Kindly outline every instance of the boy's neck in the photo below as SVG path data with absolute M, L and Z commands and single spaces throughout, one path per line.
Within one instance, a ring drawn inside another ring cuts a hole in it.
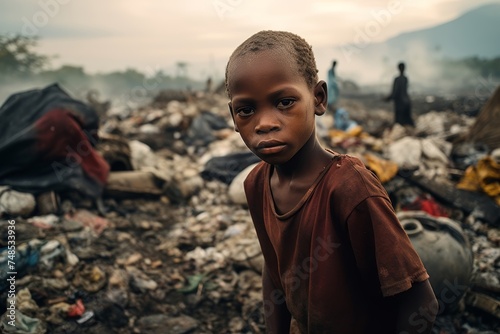
M 310 179 L 311 178 L 315 179 L 317 176 L 329 162 L 333 155 L 322 147 L 314 134 L 313 134 L 306 144 L 301 148 L 293 158 L 286 163 L 281 165 L 274 165 L 276 175 L 280 183 Z

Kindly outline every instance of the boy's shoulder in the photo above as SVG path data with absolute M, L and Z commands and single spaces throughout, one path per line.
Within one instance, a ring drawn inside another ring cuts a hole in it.
M 339 173 L 342 179 L 346 179 L 348 176 L 352 176 L 360 173 L 364 173 L 366 167 L 364 163 L 357 157 L 347 154 L 342 154 L 331 151 L 334 155 L 333 159 L 332 164 L 329 169 L 329 173 Z
M 325 174 L 320 183 L 326 183 L 326 187 L 336 194 L 353 198 L 376 196 L 386 196 L 386 192 L 377 176 L 371 170 L 367 169 L 364 163 L 357 157 L 346 154 L 341 154 L 334 152 L 335 156 L 331 164 Z M 249 173 L 244 182 L 244 188 L 247 195 L 250 193 L 263 195 L 264 190 L 265 180 L 270 167 L 268 163 L 261 161 Z
M 261 161 L 251 170 L 245 179 L 243 183 L 244 190 L 247 201 L 249 205 L 254 202 L 258 202 L 264 193 L 264 189 L 266 173 L 266 168 L 269 168 L 269 164 L 263 161 Z
M 346 163 L 345 167 L 352 169 L 360 168 L 364 168 L 364 165 L 359 158 L 346 154 L 340 154 L 330 150 L 329 151 L 334 154 L 333 160 L 339 163 Z M 260 161 L 250 172 L 246 178 L 244 182 L 249 182 L 253 180 L 265 177 L 266 172 L 270 165 L 264 161 Z
M 370 170 L 366 166 L 359 158 L 346 154 L 338 154 L 336 161 L 334 161 L 327 173 L 326 178 L 324 178 L 324 182 L 332 183 L 330 186 L 341 192 L 344 196 L 348 196 L 352 193 L 356 197 L 362 196 L 367 197 L 381 195 L 385 196 L 386 194 L 385 189 L 376 175 Z
M 256 186 L 263 185 L 263 182 L 257 182 L 264 179 L 266 174 L 266 167 L 269 167 L 269 164 L 263 161 L 261 161 L 251 170 L 247 176 L 244 181 L 244 185 L 245 189 L 247 189 L 253 186 Z
M 332 164 L 327 174 L 331 173 L 338 174 L 341 180 L 347 180 L 354 176 L 362 179 L 373 176 L 373 173 L 367 169 L 363 162 L 357 157 L 346 154 L 340 154 L 332 151 L 335 155 L 333 159 Z M 261 161 L 249 173 L 244 181 L 245 187 L 250 187 L 264 184 L 258 181 L 265 179 L 267 171 L 271 167 L 268 163 Z

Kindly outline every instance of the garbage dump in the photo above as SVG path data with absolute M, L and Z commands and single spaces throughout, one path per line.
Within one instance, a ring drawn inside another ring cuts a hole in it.
M 259 159 L 250 153 L 234 129 L 227 108 L 227 96 L 211 92 L 188 93 L 172 91 L 161 92 L 148 104 L 129 112 L 121 112 L 108 105 L 98 115 L 90 106 L 70 97 L 58 84 L 12 95 L 0 109 L 0 291 L 0 328 L 5 333 L 265 333 L 261 277 L 263 258 L 246 205 L 242 182 Z M 392 124 L 390 108 L 370 107 L 369 96 L 340 98 L 341 114 L 328 116 L 319 135 L 324 146 L 341 153 L 357 156 L 380 178 L 390 197 L 400 220 L 431 276 L 431 284 L 439 302 L 439 311 L 433 332 L 441 334 L 468 333 L 497 333 L 500 320 L 500 161 L 498 133 L 499 88 L 476 117 L 447 108 L 451 103 L 441 103 L 437 109 L 428 108 L 428 97 L 415 97 L 413 103 L 426 111 L 417 115 L 414 129 Z

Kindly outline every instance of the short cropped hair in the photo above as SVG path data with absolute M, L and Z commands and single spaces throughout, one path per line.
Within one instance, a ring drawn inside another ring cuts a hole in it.
M 236 59 L 250 53 L 256 53 L 262 51 L 282 48 L 288 52 L 296 62 L 298 71 L 304 78 L 308 86 L 312 89 L 318 81 L 318 71 L 315 58 L 311 46 L 301 37 L 290 32 L 266 30 L 254 34 L 237 47 L 230 57 L 226 67 L 225 78 L 225 84 L 227 95 L 231 97 L 228 85 L 228 74 L 231 63 Z

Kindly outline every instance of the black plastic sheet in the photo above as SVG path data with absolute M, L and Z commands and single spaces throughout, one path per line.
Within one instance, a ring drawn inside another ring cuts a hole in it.
M 6 185 L 21 192 L 38 193 L 50 190 L 59 191 L 74 190 L 92 197 L 97 196 L 101 193 L 109 171 L 109 166 L 101 156 L 94 149 L 97 139 L 97 131 L 99 122 L 97 114 L 91 107 L 71 97 L 56 84 L 40 89 L 35 89 L 11 95 L 0 108 L 0 185 Z

